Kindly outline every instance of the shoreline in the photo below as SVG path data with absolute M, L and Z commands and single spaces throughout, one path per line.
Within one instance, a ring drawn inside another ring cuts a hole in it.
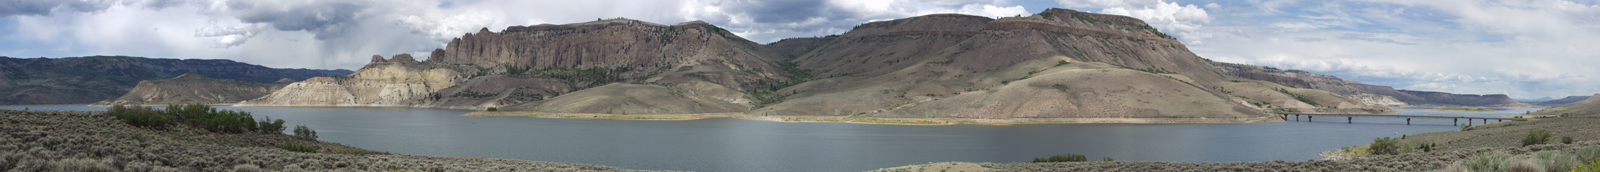
M 588 119 L 641 120 L 694 120 L 714 118 L 728 118 L 780 122 L 825 122 L 871 124 L 908 125 L 961 125 L 965 124 L 980 125 L 1052 124 L 1194 124 L 1198 123 L 1209 124 L 1226 124 L 1280 122 L 1285 121 L 1275 116 L 1236 118 L 1090 118 L 1039 118 L 1017 119 L 968 119 L 946 118 L 888 118 L 837 116 L 777 116 L 751 115 L 740 112 L 720 113 L 664 114 L 623 115 L 617 114 L 575 113 L 562 113 L 523 111 L 473 111 L 460 116 L 485 117 L 497 117 L 518 116 L 544 118 Z

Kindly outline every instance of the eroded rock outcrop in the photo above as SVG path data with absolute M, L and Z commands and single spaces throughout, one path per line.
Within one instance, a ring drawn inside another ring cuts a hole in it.
M 350 75 L 342 77 L 317 77 L 290 84 L 282 89 L 257 99 L 236 103 L 235 106 L 392 106 L 407 107 L 420 106 L 419 101 L 442 89 L 454 86 L 462 80 L 460 74 L 450 69 L 436 68 L 428 68 L 414 60 L 407 54 L 402 54 L 388 60 L 382 60 L 380 56 L 375 56 L 374 62 Z

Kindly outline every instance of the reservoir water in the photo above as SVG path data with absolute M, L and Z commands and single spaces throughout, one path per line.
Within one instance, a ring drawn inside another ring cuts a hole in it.
M 249 107 L 216 106 L 220 108 L 248 111 L 258 118 L 265 116 L 287 120 L 289 125 L 305 125 L 319 132 L 319 139 L 373 150 L 407 154 L 515 159 L 569 163 L 593 164 L 645 170 L 728 171 L 860 171 L 923 163 L 950 161 L 1006 163 L 1028 161 L 1032 158 L 1071 153 L 1086 155 L 1092 160 L 1110 157 L 1120 161 L 1226 162 L 1279 160 L 1296 161 L 1316 159 L 1319 152 L 1370 143 L 1373 138 L 1430 132 L 1459 130 L 1450 119 L 1412 119 L 1412 125 L 1405 125 L 1405 118 L 1358 117 L 1349 125 L 1343 117 L 1317 118 L 1316 122 L 1287 122 L 1244 124 L 1036 124 L 1003 126 L 985 125 L 945 125 L 939 126 L 778 122 L 721 118 L 680 121 L 615 120 L 603 119 L 558 119 L 523 117 L 465 117 L 462 110 L 392 108 Z M 1496 108 L 1502 112 L 1440 112 L 1408 107 L 1395 114 L 1454 116 L 1498 117 L 1539 110 L 1535 108 Z M 89 110 L 100 111 L 106 108 L 81 105 L 0 106 L 12 109 Z

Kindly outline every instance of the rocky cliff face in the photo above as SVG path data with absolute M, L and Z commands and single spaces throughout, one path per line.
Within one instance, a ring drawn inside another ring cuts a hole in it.
M 164 59 L 118 56 L 91 56 L 86 57 L 50 58 L 34 58 L 26 59 L 6 57 L 0 57 L 0 96 L 0 104 L 84 104 L 116 98 L 127 93 L 142 81 L 173 78 L 185 73 L 196 73 L 220 79 L 231 79 L 262 83 L 271 83 L 285 78 L 299 80 L 313 77 L 340 73 L 341 70 L 279 69 L 227 60 L 177 59 Z
M 293 81 L 287 81 L 271 83 L 260 83 L 238 80 L 212 78 L 196 73 L 188 73 L 171 79 L 142 81 L 128 93 L 116 99 L 103 101 L 92 104 L 104 106 L 115 105 L 156 105 L 197 103 L 208 104 L 230 104 L 245 100 L 254 99 L 282 88 Z
M 1424 105 L 1469 106 L 1516 107 L 1530 107 L 1530 104 L 1517 102 L 1504 95 L 1498 94 L 1488 95 L 1454 94 L 1439 92 L 1397 90 L 1391 87 L 1366 84 L 1354 81 L 1344 80 L 1336 77 L 1295 70 L 1286 70 L 1257 66 L 1217 62 L 1212 63 L 1229 74 L 1245 78 L 1272 82 L 1299 88 L 1306 88 L 1329 91 L 1360 100 L 1367 104 L 1391 106 Z
M 468 34 L 451 41 L 446 48 L 434 50 L 429 62 L 445 65 L 460 65 L 492 69 L 484 75 L 535 75 L 542 70 L 571 69 L 607 69 L 606 75 L 624 80 L 640 79 L 644 80 L 656 77 L 671 77 L 667 70 L 691 68 L 695 71 L 706 73 L 699 76 L 720 84 L 744 88 L 754 88 L 788 81 L 772 63 L 782 58 L 758 44 L 739 37 L 725 30 L 701 21 L 686 22 L 675 25 L 664 25 L 624 19 L 561 25 L 513 26 L 498 33 L 484 29 L 475 34 Z M 592 86 L 604 85 L 603 81 L 581 85 Z
M 361 69 L 350 75 L 341 77 L 317 77 L 294 83 L 260 98 L 236 103 L 235 106 L 381 106 L 420 107 L 419 100 L 424 99 L 436 92 L 455 85 L 464 80 L 459 73 L 449 69 L 429 68 L 414 60 L 409 54 L 401 54 L 387 60 L 375 55 L 373 61 Z

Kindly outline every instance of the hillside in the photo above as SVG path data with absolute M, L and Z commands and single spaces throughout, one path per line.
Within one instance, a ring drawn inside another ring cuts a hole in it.
M 197 73 L 221 79 L 233 79 L 261 83 L 270 83 L 286 78 L 293 80 L 300 80 L 316 76 L 335 75 L 348 72 L 348 70 L 276 69 L 263 66 L 226 60 L 184 59 L 165 59 L 119 56 L 99 56 L 56 58 L 16 58 L 0 56 L 0 96 L 0 104 L 86 104 L 116 98 L 127 93 L 141 81 L 173 78 L 185 73 Z
M 1589 99 L 1594 96 L 1568 96 L 1561 99 L 1554 99 L 1539 101 L 1527 101 L 1523 103 L 1526 103 L 1542 106 L 1558 106 L 1575 103 L 1581 101 Z
M 1435 106 L 1480 106 L 1503 107 L 1530 107 L 1534 105 L 1515 101 L 1505 94 L 1478 95 L 1474 94 L 1456 94 L 1440 92 L 1401 90 L 1397 90 L 1391 87 L 1366 84 L 1354 81 L 1344 80 L 1337 77 L 1317 74 L 1296 70 L 1283 70 L 1267 67 L 1219 62 L 1212 63 L 1232 75 L 1244 78 L 1266 81 L 1299 88 L 1307 88 L 1328 91 L 1359 100 L 1367 104 L 1390 106 L 1430 105 Z
M 1133 18 L 1086 13 L 1062 9 L 1052 9 L 1032 16 L 996 19 L 952 14 L 931 15 L 863 24 L 828 43 L 797 57 L 793 62 L 810 75 L 809 81 L 776 91 L 784 100 L 749 112 L 762 115 L 835 116 L 894 118 L 1029 119 L 1082 118 L 1210 118 L 1217 122 L 1237 122 L 1269 116 L 1261 109 L 1277 111 L 1363 113 L 1372 109 L 1359 101 L 1317 90 L 1291 88 L 1267 82 L 1251 81 L 1223 74 L 1206 60 L 1192 54 L 1180 43 Z
M 171 79 L 141 81 L 128 93 L 116 99 L 97 102 L 91 105 L 107 106 L 112 105 L 156 105 L 196 103 L 209 104 L 229 104 L 260 97 L 284 87 L 293 81 L 286 78 L 274 83 L 259 83 L 239 80 L 211 78 L 197 73 L 187 73 Z
M 1268 112 L 1325 113 L 1365 113 L 1383 110 L 1331 92 L 1290 87 L 1228 75 L 1208 61 L 1189 52 L 1183 44 L 1134 18 L 1052 9 L 1033 16 L 996 19 L 956 14 L 939 14 L 867 23 L 841 35 L 810 38 L 793 38 L 765 45 L 753 43 L 715 26 L 699 21 L 665 25 L 626 19 L 615 19 L 560 25 L 513 26 L 496 33 L 485 28 L 452 41 L 444 48 L 434 50 L 427 61 L 416 61 L 405 53 L 389 59 L 374 55 L 372 63 L 346 77 L 318 77 L 292 84 L 267 96 L 235 104 L 239 106 L 382 106 L 478 109 L 564 114 L 669 114 L 736 113 L 764 116 L 818 116 L 834 118 L 1071 119 L 1109 118 L 1126 119 L 1174 119 L 1191 122 L 1245 122 L 1270 120 Z

